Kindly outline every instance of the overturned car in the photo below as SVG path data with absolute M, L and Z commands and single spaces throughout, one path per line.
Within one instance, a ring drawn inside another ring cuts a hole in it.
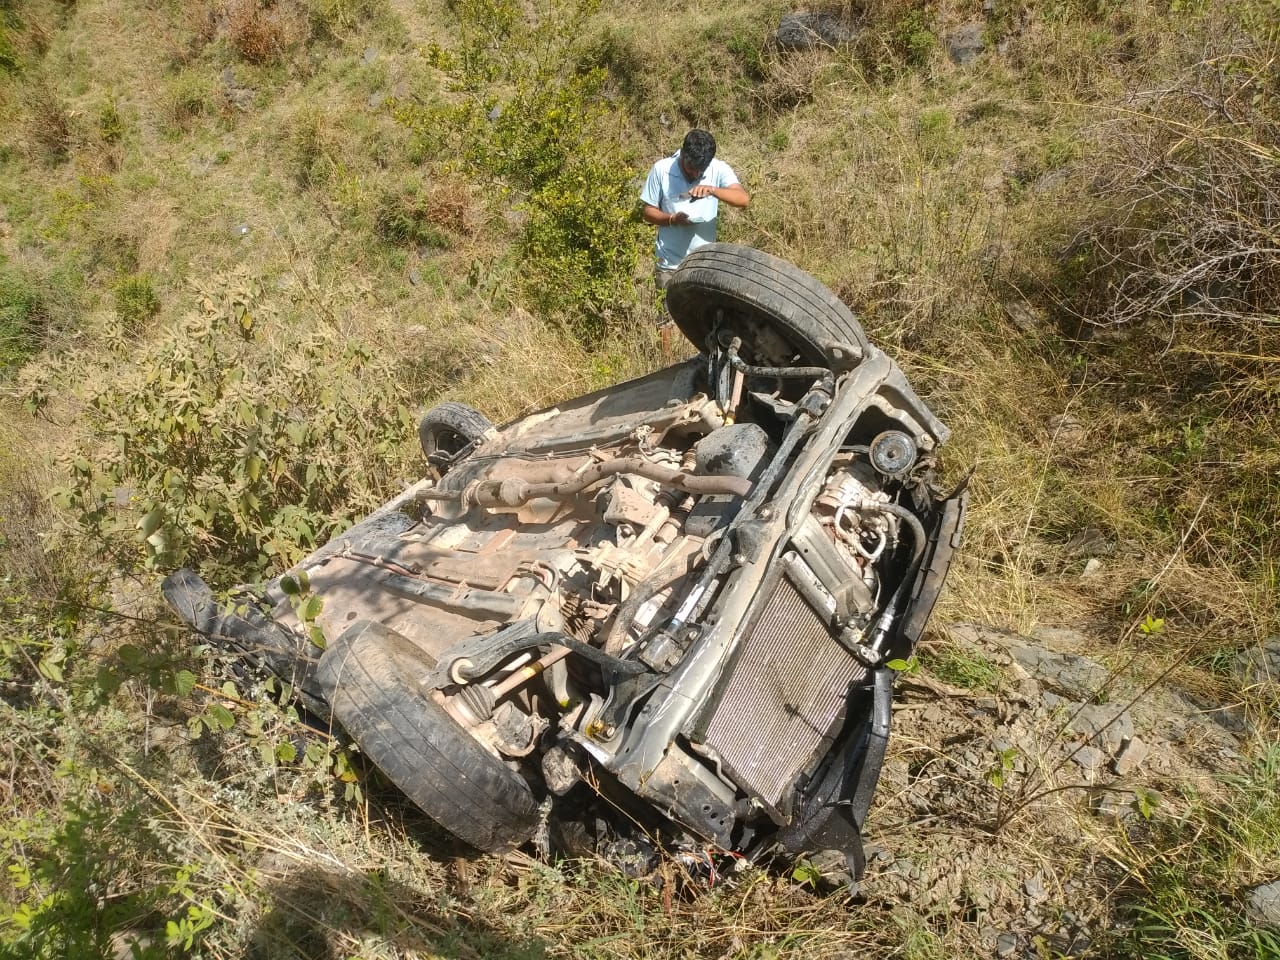
M 573 854 L 667 850 L 702 860 L 720 853 L 756 860 L 839 850 L 860 873 L 862 830 L 887 744 L 895 673 L 885 664 L 911 655 L 942 586 L 961 532 L 967 497 L 935 487 L 938 452 L 949 432 L 914 393 L 897 364 L 869 343 L 853 314 L 819 282 L 789 264 L 748 247 L 712 243 L 689 256 L 669 284 L 666 306 L 699 355 L 655 373 L 494 427 L 473 409 L 449 402 L 426 413 L 420 431 L 430 475 L 271 582 L 262 593 L 220 603 L 192 571 L 177 571 L 163 585 L 168 602 L 197 631 L 290 682 L 311 712 L 334 723 L 413 802 L 454 835 L 483 851 L 504 851 L 538 838 Z

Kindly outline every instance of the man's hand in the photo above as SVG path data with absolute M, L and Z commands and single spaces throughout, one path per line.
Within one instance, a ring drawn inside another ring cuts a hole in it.
M 691 222 L 688 212 L 680 211 L 671 215 L 668 225 L 674 226 L 685 225 L 689 224 Z
M 708 184 L 697 184 L 688 190 L 689 196 L 693 199 L 701 199 L 708 196 L 712 196 L 716 195 L 716 188 Z

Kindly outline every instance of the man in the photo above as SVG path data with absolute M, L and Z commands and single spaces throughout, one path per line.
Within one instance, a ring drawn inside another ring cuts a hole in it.
M 642 219 L 657 226 L 655 284 L 659 290 L 665 290 L 668 281 L 683 258 L 695 249 L 716 239 L 719 201 L 742 209 L 748 205 L 750 198 L 730 166 L 715 158 L 716 144 L 711 133 L 695 128 L 687 134 L 679 151 L 673 156 L 657 161 L 652 167 L 640 196 L 643 203 Z

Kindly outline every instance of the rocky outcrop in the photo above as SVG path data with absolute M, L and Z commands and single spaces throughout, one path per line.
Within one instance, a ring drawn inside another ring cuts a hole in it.
M 1089 868 L 1089 853 L 1121 832 L 1139 831 L 1162 803 L 1161 785 L 1167 782 L 1209 782 L 1218 774 L 1238 771 L 1240 745 L 1231 719 L 1207 710 L 1180 691 L 1135 680 L 1122 659 L 1104 662 L 1083 652 L 1097 646 L 1073 628 L 1045 628 L 1027 636 L 977 624 L 953 624 L 936 643 L 961 657 L 999 667 L 999 688 L 970 689 L 930 674 L 928 648 L 922 653 L 923 670 L 902 674 L 890 750 L 869 826 L 869 866 L 862 893 L 888 906 L 897 901 L 977 925 L 989 956 L 1026 956 L 1036 942 L 1051 946 L 1058 956 L 1085 953 L 1099 932 L 1091 926 L 1097 902 L 1112 889 L 1101 864 Z M 1257 909 L 1265 911 L 1270 888 L 1259 888 Z

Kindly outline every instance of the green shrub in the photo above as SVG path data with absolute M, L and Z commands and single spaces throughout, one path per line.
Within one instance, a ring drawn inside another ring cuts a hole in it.
M 893 51 L 907 66 L 915 68 L 925 66 L 938 44 L 933 16 L 929 9 L 916 9 L 903 14 L 894 26 L 891 35 L 891 43 Z
M 112 289 L 116 313 L 124 327 L 129 330 L 137 330 L 158 313 L 161 307 L 160 301 L 154 290 L 151 278 L 146 274 L 132 274 L 121 277 L 115 284 Z
M 427 153 L 459 157 L 467 166 L 512 188 L 506 200 L 526 215 L 518 249 L 525 265 L 518 294 L 543 316 L 564 315 L 583 333 L 597 330 L 611 304 L 635 299 L 632 283 L 640 237 L 640 223 L 635 214 L 635 171 L 618 142 L 614 120 L 602 95 L 606 74 L 602 68 L 583 68 L 582 23 L 595 11 L 595 0 L 541 0 L 530 20 L 515 0 L 463 0 L 456 6 L 464 41 L 456 51 L 432 48 L 430 56 L 464 98 L 403 109 L 399 115 L 427 144 Z
M 27 130 L 31 140 L 38 148 L 46 159 L 56 163 L 66 160 L 70 153 L 73 142 L 74 129 L 71 111 L 47 82 L 39 81 L 29 89 L 27 96 L 28 116 Z
M 99 109 L 98 120 L 99 133 L 103 141 L 108 144 L 118 144 L 123 138 L 125 131 L 125 125 L 116 100 L 113 96 L 104 100 Z
M 378 236 L 391 243 L 430 249 L 447 249 L 451 244 L 450 238 L 437 221 L 438 216 L 430 197 L 419 188 L 409 185 L 384 192 L 378 199 L 374 214 L 374 228 Z
M 0 267 L 0 375 L 6 374 L 26 361 L 39 347 L 40 335 L 48 321 L 48 308 L 38 288 L 32 280 L 15 271 Z
M 307 4 L 313 31 L 318 34 L 337 37 L 385 9 L 386 4 L 385 0 L 308 0 Z
M 121 374 L 91 394 L 80 452 L 68 463 L 69 483 L 57 499 L 74 514 L 83 533 L 109 557 L 127 567 L 167 568 L 198 562 L 212 579 L 231 583 L 273 566 L 283 566 L 352 522 L 356 513 L 382 500 L 400 439 L 412 435 L 412 423 L 389 368 L 361 345 L 318 325 L 301 325 L 287 333 L 288 346 L 276 351 L 259 339 L 262 327 L 277 327 L 256 285 L 239 276 L 196 289 L 201 311 L 158 340 L 128 367 L 133 345 L 117 345 Z

